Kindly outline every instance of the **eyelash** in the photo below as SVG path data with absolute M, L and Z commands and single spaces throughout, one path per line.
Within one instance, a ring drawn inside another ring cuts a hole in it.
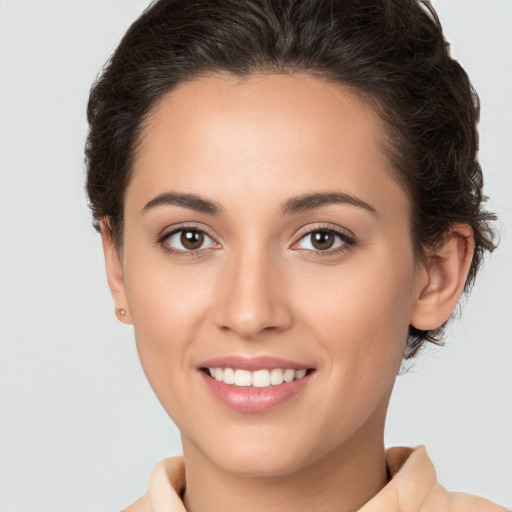
M 325 233 L 333 235 L 341 240 L 341 244 L 337 247 L 333 249 L 320 250 L 310 249 L 295 249 L 306 251 L 316 257 L 320 258 L 334 255 L 343 252 L 356 245 L 355 239 L 343 231 L 339 231 L 331 227 L 323 226 L 317 226 L 312 229 L 310 229 L 302 234 L 297 242 L 294 243 L 292 247 L 296 245 L 303 240 L 315 233 Z M 193 258 L 200 257 L 211 248 L 192 250 L 180 250 L 172 247 L 165 243 L 169 238 L 179 233 L 187 232 L 194 232 L 202 234 L 214 243 L 218 245 L 213 238 L 209 236 L 207 232 L 195 226 L 182 226 L 172 230 L 161 235 L 157 241 L 163 250 L 175 256 Z
M 301 235 L 298 241 L 293 244 L 294 247 L 297 244 L 316 233 L 324 233 L 332 235 L 338 238 L 341 242 L 339 246 L 332 249 L 321 250 L 309 249 L 297 249 L 307 251 L 312 257 L 319 258 L 327 257 L 339 254 L 355 246 L 356 244 L 356 239 L 345 232 L 326 226 L 319 225 L 309 229 Z
M 157 242 L 163 249 L 165 251 L 175 256 L 189 258 L 194 258 L 201 257 L 209 248 L 193 250 L 183 250 L 174 248 L 165 243 L 167 240 L 174 235 L 186 232 L 194 232 L 202 234 L 213 242 L 218 245 L 214 240 L 206 231 L 195 226 L 180 226 L 180 227 L 172 230 L 161 235 L 157 241 Z

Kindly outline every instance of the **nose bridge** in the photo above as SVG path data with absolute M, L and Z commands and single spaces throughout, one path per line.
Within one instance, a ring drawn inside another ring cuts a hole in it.
M 233 253 L 226 259 L 219 285 L 223 290 L 222 298 L 216 305 L 215 319 L 218 327 L 236 332 L 241 338 L 252 338 L 263 331 L 268 330 L 282 330 L 288 327 L 291 321 L 291 313 L 282 281 L 283 277 L 278 263 L 268 247 L 255 246 L 242 249 Z

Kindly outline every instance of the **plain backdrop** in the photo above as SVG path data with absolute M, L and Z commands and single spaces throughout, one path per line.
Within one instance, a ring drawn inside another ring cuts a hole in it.
M 111 512 L 125 507 L 145 491 L 148 477 L 156 461 L 181 451 L 177 429 L 164 413 L 145 380 L 137 358 L 131 328 L 116 322 L 105 278 L 99 237 L 92 228 L 83 190 L 84 177 L 83 148 L 87 128 L 84 113 L 90 84 L 128 26 L 147 4 L 147 0 L 0 0 L 0 512 Z M 481 156 L 490 208 L 498 213 L 502 246 L 488 259 L 471 296 L 448 335 L 447 346 L 426 351 L 407 374 L 399 377 L 391 404 L 386 436 L 387 445 L 426 445 L 442 482 L 448 489 L 472 492 L 512 507 L 512 168 L 512 2 L 508 0 L 437 0 L 436 6 L 455 55 L 467 70 L 482 100 Z

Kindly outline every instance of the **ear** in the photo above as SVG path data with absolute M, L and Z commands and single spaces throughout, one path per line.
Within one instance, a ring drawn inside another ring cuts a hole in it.
M 115 306 L 115 314 L 120 321 L 126 324 L 131 324 L 131 316 L 129 310 L 124 281 L 124 277 L 122 263 L 120 259 L 119 254 L 114 242 L 111 229 L 107 219 L 100 220 L 100 230 L 104 254 L 107 278 L 108 283 Z
M 455 224 L 450 230 L 443 240 L 428 253 L 425 270 L 427 274 L 427 281 L 421 290 L 412 311 L 410 324 L 418 330 L 433 330 L 438 328 L 448 320 L 456 306 L 463 291 L 472 260 L 475 246 L 472 228 L 466 224 Z

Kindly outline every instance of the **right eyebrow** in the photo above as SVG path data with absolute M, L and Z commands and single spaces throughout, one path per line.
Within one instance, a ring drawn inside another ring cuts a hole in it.
M 141 211 L 142 214 L 153 208 L 164 205 L 175 205 L 201 212 L 216 215 L 222 215 L 223 210 L 218 204 L 214 202 L 195 194 L 171 192 L 165 192 L 155 197 L 148 202 Z

